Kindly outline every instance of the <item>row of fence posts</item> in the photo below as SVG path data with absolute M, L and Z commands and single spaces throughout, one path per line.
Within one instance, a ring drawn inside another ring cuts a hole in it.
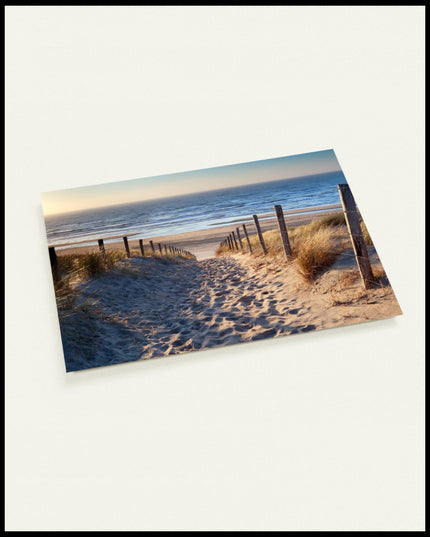
M 355 255 L 358 268 L 365 288 L 369 288 L 374 280 L 374 276 L 372 270 L 367 249 L 361 228 L 359 216 L 356 204 L 348 184 L 339 184 L 337 186 L 347 226 L 351 239 Z M 274 209 L 280 233 L 283 249 L 287 260 L 292 259 L 292 252 L 283 211 L 281 205 L 275 205 Z M 226 247 L 232 251 L 244 251 L 242 240 L 238 226 L 220 243 L 220 247 Z M 253 215 L 253 218 L 258 237 L 262 250 L 265 256 L 268 252 L 257 215 Z M 243 231 L 247 241 L 249 252 L 253 252 L 246 225 L 242 224 Z
M 274 207 L 280 233 L 285 254 L 288 260 L 292 256 L 290 244 L 282 207 L 279 205 L 275 205 Z M 220 244 L 220 246 L 225 247 L 232 251 L 244 251 L 244 248 L 239 227 L 236 227 L 236 229 L 230 232 L 228 236 Z M 258 216 L 254 214 L 253 218 L 260 244 L 264 254 L 268 253 L 259 221 Z M 252 253 L 253 251 L 249 237 L 248 231 L 245 224 L 242 224 L 243 231 L 248 245 L 249 252 Z
M 181 255 L 179 254 L 192 256 L 192 254 L 187 250 L 175 247 L 175 246 L 157 243 L 157 250 L 152 240 L 150 240 L 149 245 L 152 253 L 160 253 L 160 255 Z M 127 235 L 123 239 L 127 257 L 131 257 L 129 245 Z M 139 238 L 139 246 L 141 253 L 142 257 L 145 257 L 145 248 L 143 244 L 143 240 Z M 103 239 L 98 239 L 99 248 L 103 255 L 106 255 L 104 246 Z
M 161 255 L 187 255 L 192 256 L 190 251 L 175 247 L 176 246 L 157 243 L 157 249 L 152 240 L 150 240 L 149 243 L 150 252 L 154 253 L 158 253 Z M 49 247 L 49 255 L 53 279 L 56 284 L 61 278 L 59 268 L 57 255 L 54 246 Z M 99 249 L 105 261 L 106 261 L 106 251 L 103 239 L 98 239 L 98 243 Z M 123 239 L 125 249 L 127 257 L 130 258 L 131 254 L 127 235 Z M 139 238 L 139 246 L 142 257 L 148 254 L 143 244 L 143 240 Z

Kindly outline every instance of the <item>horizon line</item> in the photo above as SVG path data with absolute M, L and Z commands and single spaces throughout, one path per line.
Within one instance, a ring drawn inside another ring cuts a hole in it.
M 214 192 L 224 190 L 228 190 L 245 187 L 247 186 L 273 183 L 282 181 L 298 179 L 320 175 L 326 175 L 332 173 L 340 173 L 344 175 L 341 169 L 335 169 L 330 171 L 319 173 L 308 174 L 260 182 L 261 183 L 250 183 L 228 187 L 218 188 L 192 192 L 170 196 L 163 196 L 155 198 L 145 199 L 141 199 L 137 201 L 133 201 L 121 203 L 114 203 L 81 209 L 76 209 L 71 211 L 67 211 L 51 213 L 44 213 L 44 217 L 62 215 L 75 213 L 92 210 L 103 209 L 109 207 L 116 207 L 138 203 L 145 201 L 156 201 L 164 199 L 179 198 L 207 192 Z M 103 184 L 99 185 L 89 185 L 94 187 L 103 186 Z M 76 189 L 83 188 L 88 188 L 88 186 L 81 187 L 76 187 Z M 43 209 L 43 200 L 42 202 L 42 211 Z M 63 190 L 69 190 L 68 188 Z

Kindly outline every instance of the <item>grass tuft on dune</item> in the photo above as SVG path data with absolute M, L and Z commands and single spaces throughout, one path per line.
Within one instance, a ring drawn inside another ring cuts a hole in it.
M 60 273 L 63 277 L 75 277 L 82 278 L 96 276 L 110 269 L 118 262 L 127 258 L 126 250 L 119 249 L 115 250 L 107 250 L 104 256 L 100 251 L 95 251 L 82 254 L 66 254 L 58 256 L 58 261 Z M 165 260 L 186 259 L 195 259 L 195 256 L 183 253 L 171 254 L 162 254 L 158 252 L 145 253 L 145 258 L 149 257 L 158 259 L 161 261 Z M 142 257 L 139 249 L 130 249 L 131 257 Z
M 319 273 L 333 264 L 339 254 L 345 249 L 352 247 L 348 232 L 344 215 L 342 212 L 315 219 L 307 224 L 288 228 L 289 239 L 293 258 L 296 262 L 297 270 L 305 280 L 312 281 Z M 278 229 L 263 232 L 263 238 L 270 258 L 276 257 L 283 258 L 283 247 L 280 234 Z M 262 249 L 257 234 L 250 236 L 250 241 L 254 256 L 262 256 Z M 232 252 L 225 246 L 217 249 L 216 256 L 229 255 L 236 252 Z M 366 244 L 371 244 L 367 229 L 363 228 Z M 248 246 L 244 243 L 243 253 L 249 252 Z
M 74 283 L 81 280 L 98 276 L 114 267 L 120 261 L 127 259 L 126 251 L 122 249 L 106 251 L 104 256 L 100 251 L 94 251 L 81 254 L 66 254 L 57 256 L 61 280 L 55 284 L 55 290 L 57 306 L 60 319 L 64 318 L 75 313 L 75 303 L 77 294 L 75 290 Z M 184 253 L 164 254 L 157 252 L 146 253 L 144 259 L 152 258 L 163 264 L 179 262 L 179 260 L 194 260 L 196 256 Z M 130 253 L 131 257 L 136 257 L 143 258 L 139 249 L 130 249 Z

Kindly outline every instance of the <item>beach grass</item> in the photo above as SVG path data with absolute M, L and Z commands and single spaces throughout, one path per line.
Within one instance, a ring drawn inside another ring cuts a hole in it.
M 321 227 L 316 232 L 307 234 L 305 237 L 301 237 L 299 244 L 295 245 L 294 249 L 298 270 L 305 280 L 311 281 L 323 270 L 331 266 L 334 262 L 340 252 L 340 248 L 337 240 L 337 235 L 336 231 L 327 227 Z
M 298 271 L 305 280 L 312 281 L 319 273 L 333 264 L 339 254 L 345 249 L 351 247 L 344 214 L 340 212 L 315 219 L 307 224 L 288 228 L 289 240 L 293 259 L 295 260 Z M 283 247 L 279 229 L 273 229 L 263 233 L 263 238 L 270 258 L 283 256 Z M 262 255 L 262 248 L 257 234 L 250 236 L 250 241 L 254 256 Z M 216 256 L 227 255 L 232 253 L 226 245 L 217 249 Z M 244 246 L 243 253 L 249 252 L 248 246 L 243 242 Z
M 122 249 L 117 249 L 113 250 L 107 250 L 104 255 L 99 251 L 96 250 L 80 254 L 79 253 L 59 255 L 58 258 L 59 269 L 62 277 L 70 277 L 83 278 L 96 276 L 108 270 L 114 266 L 120 261 L 128 258 L 126 251 Z M 170 254 L 172 253 L 164 254 L 157 252 L 146 252 L 144 258 L 155 258 L 161 261 L 165 260 L 186 259 L 196 259 L 193 255 L 182 253 Z M 140 249 L 130 248 L 130 257 L 142 257 Z
M 81 308 L 76 308 L 76 301 L 78 293 L 74 284 L 81 280 L 96 277 L 106 272 L 123 260 L 129 259 L 124 249 L 117 249 L 115 250 L 107 250 L 104 255 L 99 251 L 95 250 L 90 252 L 59 255 L 57 259 L 61 276 L 60 281 L 55 284 L 55 294 L 59 318 L 63 323 L 66 318 L 78 313 L 82 313 Z M 163 264 L 176 263 L 182 260 L 194 260 L 196 256 L 182 252 L 163 254 L 158 251 L 150 253 L 146 250 L 144 259 L 152 258 Z M 140 249 L 130 248 L 130 258 L 142 258 Z

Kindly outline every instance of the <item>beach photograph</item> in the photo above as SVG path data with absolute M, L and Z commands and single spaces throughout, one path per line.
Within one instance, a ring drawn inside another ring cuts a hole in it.
M 425 13 L 423 6 L 174 6 L 11 6 L 5 8 L 5 524 L 6 531 L 267 532 L 422 531 L 425 526 Z
M 48 246 L 66 369 L 72 371 L 179 354 L 265 339 L 298 334 L 396 316 L 402 313 L 371 238 L 333 150 L 315 152 L 165 175 L 43 193 L 42 198 Z

